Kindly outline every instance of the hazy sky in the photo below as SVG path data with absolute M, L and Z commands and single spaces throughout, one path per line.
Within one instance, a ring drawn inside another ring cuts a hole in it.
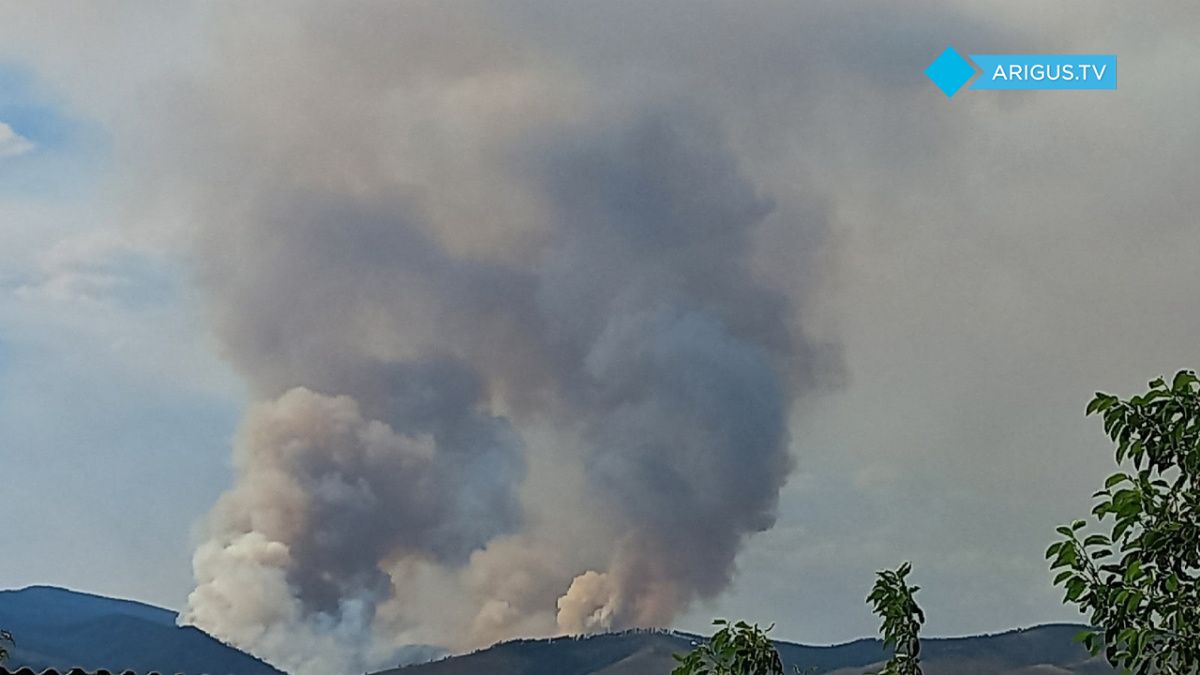
M 875 570 L 911 559 L 932 635 L 964 634 L 1077 617 L 1061 606 L 1041 556 L 1058 523 L 1088 513 L 1090 493 L 1111 469 L 1111 452 L 1097 423 L 1081 413 L 1097 388 L 1123 394 L 1200 360 L 1199 92 L 1186 67 L 1200 62 L 1200 11 L 1192 3 L 996 2 L 662 2 L 355 3 L 318 9 L 297 3 L 0 3 L 0 469 L 7 493 L 0 585 L 57 584 L 181 608 L 193 587 L 191 558 L 200 521 L 231 482 L 231 439 L 244 409 L 268 379 L 226 335 L 205 262 L 214 244 L 193 197 L 219 183 L 226 196 L 242 175 L 301 170 L 271 162 L 274 141 L 304 142 L 294 155 L 324 168 L 349 195 L 364 151 L 416 184 L 462 183 L 462 199 L 429 196 L 429 211 L 464 228 L 444 233 L 451 249 L 504 248 L 512 229 L 539 213 L 519 193 L 538 168 L 518 157 L 504 174 L 484 173 L 500 137 L 563 144 L 534 134 L 577 116 L 602 122 L 652 108 L 717 129 L 742 174 L 772 206 L 754 234 L 753 267 L 795 307 L 805 339 L 832 354 L 789 411 L 794 472 L 781 493 L 776 524 L 743 547 L 731 588 L 713 603 L 695 603 L 677 625 L 700 629 L 715 615 L 777 623 L 779 637 L 810 642 L 841 641 L 876 631 L 864 599 Z M 1121 64 L 1116 92 L 962 92 L 948 101 L 921 73 L 949 43 L 964 53 L 1043 52 L 1116 53 Z M 385 125 L 364 114 L 374 136 L 342 126 L 366 97 L 395 116 Z

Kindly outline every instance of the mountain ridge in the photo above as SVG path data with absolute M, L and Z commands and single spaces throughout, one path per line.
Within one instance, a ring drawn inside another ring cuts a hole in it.
M 588 636 L 564 636 L 510 640 L 473 652 L 425 663 L 381 671 L 373 675 L 470 675 L 478 672 L 493 675 L 668 675 L 675 664 L 671 654 L 688 651 L 704 637 L 687 632 L 661 629 L 646 629 Z M 1085 626 L 1067 623 L 1052 623 L 988 634 L 924 639 L 922 643 L 925 675 L 1110 675 L 1116 671 L 1091 655 L 1072 639 Z M 861 638 L 831 645 L 808 645 L 783 641 L 774 642 L 786 666 L 815 667 L 820 675 L 858 675 L 878 667 L 887 658 L 881 643 L 877 638 Z
M 10 656 L 5 665 L 12 669 L 27 667 L 37 671 L 52 668 L 64 671 L 71 668 L 97 670 L 176 673 L 183 672 L 193 675 L 283 675 L 282 671 L 213 637 L 194 627 L 176 625 L 177 614 L 173 611 L 138 601 L 110 597 L 48 585 L 36 585 L 18 589 L 0 591 L 0 626 L 14 634 L 17 644 L 9 646 Z
M 176 612 L 139 601 L 115 598 L 52 586 L 39 585 L 0 592 L 0 625 L 18 636 L 8 666 L 13 669 L 80 668 L 97 670 L 228 675 L 284 675 L 281 671 L 196 629 L 176 626 Z M 705 637 L 693 633 L 667 629 L 642 629 L 596 635 L 514 639 L 466 654 L 380 671 L 376 675 L 668 675 L 675 664 L 671 654 L 688 651 Z M 1116 672 L 1100 659 L 1091 657 L 1072 637 L 1085 627 L 1069 623 L 1052 623 L 985 634 L 923 639 L 925 675 L 1111 675 Z M 878 638 L 860 638 L 828 645 L 811 645 L 779 640 L 775 644 L 787 666 L 814 667 L 820 675 L 859 675 L 878 666 L 887 657 Z

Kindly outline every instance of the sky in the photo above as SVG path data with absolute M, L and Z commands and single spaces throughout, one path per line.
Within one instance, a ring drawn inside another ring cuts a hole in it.
M 736 316 L 753 346 L 779 377 L 791 470 L 779 491 L 771 526 L 730 540 L 737 570 L 717 592 L 703 591 L 673 610 L 671 624 L 699 630 L 717 615 L 774 623 L 779 638 L 827 644 L 876 632 L 864 599 L 875 571 L 911 559 L 931 635 L 961 635 L 1077 618 L 1051 586 L 1043 554 L 1057 524 L 1088 513 L 1089 496 L 1113 467 L 1101 428 L 1082 414 L 1093 391 L 1134 394 L 1151 378 L 1195 366 L 1200 355 L 1197 89 L 1187 85 L 1185 65 L 1200 62 L 1200 12 L 1188 3 L 994 2 L 662 2 L 351 3 L 337 8 L 305 3 L 0 3 L 0 450 L 9 554 L 0 561 L 0 585 L 56 584 L 198 612 L 192 554 L 240 518 L 212 506 L 236 485 L 234 436 L 284 408 L 255 407 L 296 385 L 338 387 L 344 380 L 313 363 L 349 351 L 400 362 L 445 336 L 489 385 L 485 399 L 526 438 L 529 476 L 519 489 L 522 505 L 567 503 L 571 491 L 540 435 L 561 433 L 555 414 L 580 422 L 581 445 L 608 442 L 608 416 L 537 403 L 514 372 L 558 382 L 559 358 L 521 349 L 502 321 L 479 322 L 490 306 L 479 288 L 524 288 L 491 267 L 444 277 L 404 258 L 411 277 L 391 279 L 363 241 L 331 250 L 309 221 L 341 203 L 357 224 L 362 205 L 415 216 L 407 251 L 436 240 L 426 258 L 528 271 L 554 303 L 605 297 L 600 286 L 573 290 L 593 259 L 616 244 L 587 234 L 609 222 L 576 198 L 598 182 L 626 195 L 643 193 L 621 181 L 643 148 L 681 155 L 647 165 L 688 176 L 696 165 L 719 167 L 699 177 L 746 224 L 727 245 L 738 266 L 713 265 L 714 287 L 686 297 L 729 314 L 742 301 L 786 308 L 767 328 Z M 948 100 L 921 72 L 950 43 L 964 53 L 1117 53 L 1120 89 L 1112 92 L 963 92 Z M 638 131 L 646 118 L 680 130 L 682 148 Z M 373 315 L 342 312 L 339 293 L 373 304 Z M 701 327 L 681 338 L 685 349 L 707 349 Z M 411 290 L 360 296 L 358 282 Z M 613 227 L 655 227 L 618 210 Z M 768 335 L 776 319 L 790 337 L 778 351 Z M 662 267 L 688 276 L 696 271 L 664 253 Z M 590 534 L 621 528 L 617 519 L 579 526 Z M 607 367 L 599 349 L 578 373 Z M 575 325 L 550 313 L 568 343 Z M 680 239 L 706 256 L 709 242 Z M 542 538 L 572 521 L 539 526 Z

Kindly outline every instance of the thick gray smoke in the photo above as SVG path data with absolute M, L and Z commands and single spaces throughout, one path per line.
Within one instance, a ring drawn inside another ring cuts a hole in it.
M 300 674 L 354 672 L 395 661 L 398 646 L 421 641 L 462 648 L 505 637 L 667 624 L 697 598 L 713 598 L 729 585 L 743 540 L 773 525 L 778 494 L 789 473 L 788 419 L 794 400 L 812 386 L 822 357 L 799 329 L 799 298 L 774 288 L 755 266 L 755 238 L 775 207 L 747 175 L 720 121 L 695 101 L 634 92 L 618 102 L 591 99 L 572 72 L 549 66 L 490 29 L 459 16 L 448 33 L 436 6 L 400 6 L 239 16 L 217 26 L 220 50 L 207 77 L 172 89 L 164 129 L 188 129 L 186 137 L 162 138 L 150 165 L 163 194 L 186 201 L 198 280 L 209 295 L 217 337 L 260 401 L 246 415 L 235 446 L 236 482 L 213 509 L 195 556 L 196 583 L 184 619 Z
M 616 132 L 587 139 L 557 163 L 550 186 L 557 228 L 539 279 L 538 301 L 555 353 L 557 382 L 583 428 L 585 468 L 600 508 L 619 524 L 620 535 L 608 571 L 580 576 L 559 603 L 559 626 L 570 631 L 668 623 L 694 596 L 711 597 L 727 585 L 739 544 L 746 535 L 772 526 L 777 495 L 788 473 L 786 418 L 794 374 L 788 364 L 809 359 L 787 334 L 785 300 L 754 282 L 748 263 L 750 234 L 771 207 L 742 177 L 714 130 L 680 115 L 651 114 Z

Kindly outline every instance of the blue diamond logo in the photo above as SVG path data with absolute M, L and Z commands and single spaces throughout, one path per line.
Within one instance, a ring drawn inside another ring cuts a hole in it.
M 924 72 L 929 79 L 944 92 L 947 97 L 951 97 L 976 74 L 976 70 L 972 63 L 963 57 L 952 47 L 948 47 L 945 51 L 926 68 Z

